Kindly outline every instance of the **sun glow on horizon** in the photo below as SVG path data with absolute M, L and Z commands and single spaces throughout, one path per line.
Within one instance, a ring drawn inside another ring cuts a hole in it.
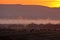
M 0 4 L 17 4 L 30 5 L 40 5 L 50 7 L 60 7 L 60 0 L 0 0 Z
M 52 2 L 50 7 L 60 7 L 60 0 L 54 0 L 56 1 Z

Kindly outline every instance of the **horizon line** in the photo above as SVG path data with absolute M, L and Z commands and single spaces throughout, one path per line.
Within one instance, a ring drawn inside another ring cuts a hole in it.
M 27 5 L 29 4 L 0 4 L 1 5 L 20 5 L 25 6 L 23 5 L 30 6 L 40 6 L 50 8 L 60 8 L 60 7 L 52 7 L 40 5 L 32 4 Z

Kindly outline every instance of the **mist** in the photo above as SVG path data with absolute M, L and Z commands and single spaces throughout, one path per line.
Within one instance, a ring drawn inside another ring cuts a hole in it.
M 0 19 L 0 24 L 28 24 L 32 23 L 39 24 L 49 24 L 47 23 L 55 24 L 59 24 L 60 22 L 60 20 L 56 20 L 48 19 Z

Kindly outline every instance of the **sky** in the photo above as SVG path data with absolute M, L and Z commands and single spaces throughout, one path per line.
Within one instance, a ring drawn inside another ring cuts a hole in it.
M 0 4 L 17 4 L 30 5 L 40 5 L 50 7 L 60 7 L 60 0 L 0 0 Z

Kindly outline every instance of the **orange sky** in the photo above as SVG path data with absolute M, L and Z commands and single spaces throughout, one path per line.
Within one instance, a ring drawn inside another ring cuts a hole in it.
M 60 7 L 60 0 L 0 0 L 0 4 L 18 4 L 31 5 L 41 5 L 51 7 Z

